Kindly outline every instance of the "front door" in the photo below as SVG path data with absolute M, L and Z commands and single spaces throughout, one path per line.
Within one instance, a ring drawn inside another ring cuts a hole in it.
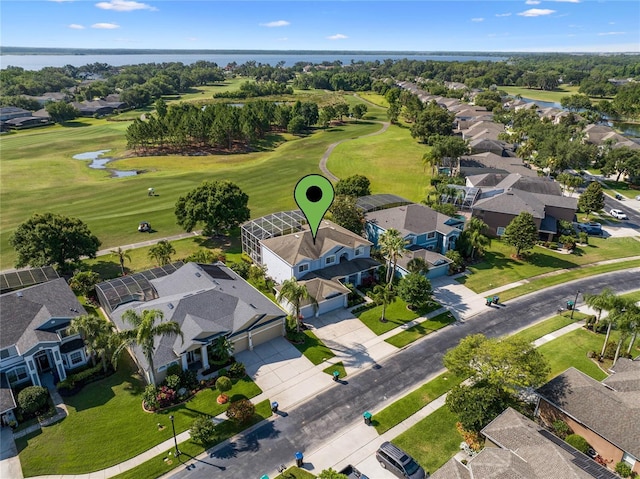
M 51 370 L 51 367 L 47 353 L 44 351 L 42 351 L 35 356 L 35 359 L 37 367 L 39 373 L 47 372 Z

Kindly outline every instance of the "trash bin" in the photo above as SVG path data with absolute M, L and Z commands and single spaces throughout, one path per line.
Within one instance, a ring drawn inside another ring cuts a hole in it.
M 278 410 L 279 405 L 278 402 L 275 401 L 271 403 L 271 409 L 273 413 L 276 413 Z
M 367 425 L 371 425 L 372 414 L 368 411 L 365 411 L 363 414 L 365 424 Z
M 493 304 L 499 304 L 499 297 L 497 296 L 493 296 L 492 300 L 493 302 Z
M 304 457 L 302 452 L 299 451 L 295 453 L 296 466 L 298 467 L 302 467 L 303 465 L 303 457 Z
M 568 301 L 566 302 L 567 310 L 573 310 L 574 306 L 574 302 L 572 301 Z
M 493 300 L 493 298 L 491 297 L 487 297 L 486 300 L 486 305 L 489 306 L 492 304 Z
M 338 381 L 340 373 L 338 370 L 334 370 L 332 374 L 333 374 L 333 379 L 334 381 Z

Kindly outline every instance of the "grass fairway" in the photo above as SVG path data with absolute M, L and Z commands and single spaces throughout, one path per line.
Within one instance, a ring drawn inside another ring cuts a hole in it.
M 536 245 L 526 260 L 517 260 L 510 258 L 514 251 L 512 247 L 499 240 L 493 240 L 491 245 L 486 251 L 484 261 L 468 268 L 473 274 L 458 279 L 458 281 L 478 293 L 485 291 L 510 283 L 560 269 L 569 269 L 599 261 L 640 255 L 640 242 L 632 238 L 610 238 L 606 239 L 590 237 L 588 246 L 578 247 L 573 254 L 562 254 Z
M 500 86 L 499 89 L 504 91 L 513 96 L 520 95 L 524 98 L 543 101 L 560 103 L 562 97 L 578 94 L 579 86 L 572 86 L 562 85 L 552 91 L 547 91 L 534 88 L 507 86 Z M 591 101 L 595 102 L 600 100 L 600 98 L 590 97 Z
M 16 254 L 7 241 L 15 228 L 35 212 L 49 211 L 82 219 L 101 240 L 104 248 L 141 241 L 137 228 L 139 220 L 149 221 L 161 237 L 183 232 L 175 221 L 174 209 L 177 198 L 197 186 L 204 180 L 232 180 L 250 196 L 249 205 L 253 218 L 276 211 L 296 208 L 292 192 L 299 178 L 310 173 L 319 173 L 318 162 L 329 144 L 374 132 L 382 128 L 378 123 L 359 122 L 319 131 L 305 137 L 280 136 L 271 139 L 281 145 L 265 151 L 233 155 L 143 157 L 123 159 L 114 163 L 115 168 L 147 170 L 143 175 L 123 178 L 109 178 L 106 172 L 88 168 L 85 161 L 74 160 L 72 156 L 82 152 L 111 149 L 110 155 L 121 156 L 126 149 L 124 132 L 129 122 L 109 122 L 105 120 L 81 119 L 66 127 L 58 126 L 22 131 L 2 138 L 0 200 L 2 204 L 2 216 L 0 220 L 0 269 L 13 267 Z M 147 197 L 147 187 L 154 187 L 159 196 Z

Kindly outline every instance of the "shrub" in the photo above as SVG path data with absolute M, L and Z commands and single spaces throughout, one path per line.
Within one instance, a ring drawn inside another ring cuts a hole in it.
M 613 359 L 615 356 L 615 352 L 617 348 L 617 344 L 613 341 L 609 341 L 605 347 L 605 351 L 603 357 L 605 359 Z
M 247 399 L 243 399 L 238 401 L 232 402 L 229 406 L 226 413 L 228 418 L 239 423 L 243 423 L 247 421 L 252 418 L 255 412 L 255 406 Z
M 176 392 L 172 389 L 165 386 L 161 386 L 158 391 L 156 398 L 159 406 L 164 408 L 169 406 L 173 404 L 176 398 Z
M 215 426 L 211 420 L 204 416 L 200 416 L 194 420 L 189 431 L 193 441 L 202 445 L 206 445 L 212 442 L 215 438 L 216 431 Z
M 582 436 L 575 434 L 569 434 L 565 439 L 565 441 L 576 449 L 585 454 L 586 454 L 590 446 L 586 440 Z
M 184 388 L 189 389 L 194 389 L 199 383 L 197 379 L 197 375 L 195 371 L 189 370 L 181 371 L 180 376 L 180 383 Z
M 216 389 L 222 393 L 229 391 L 232 387 L 232 382 L 228 377 L 224 376 L 220 376 L 216 381 L 215 385 Z
M 595 351 L 591 350 L 587 352 L 587 357 L 591 359 L 595 358 L 597 355 L 597 353 Z
M 558 243 L 562 243 L 563 247 L 568 250 L 571 250 L 575 248 L 576 244 L 575 239 L 571 236 L 567 235 L 563 235 L 559 237 Z
M 229 373 L 231 377 L 236 378 L 241 378 L 245 376 L 246 374 L 246 369 L 243 363 L 241 362 L 234 362 L 231 366 L 229 370 Z
M 182 372 L 183 372 L 182 367 L 178 364 L 173 364 L 168 367 L 166 371 L 167 376 L 175 375 L 180 376 L 181 376 Z
M 631 468 L 627 463 L 623 462 L 618 462 L 615 467 L 615 472 L 624 478 L 627 478 L 631 476 Z
M 23 414 L 28 415 L 33 415 L 44 408 L 47 405 L 49 394 L 47 389 L 41 386 L 29 386 L 22 390 L 18 395 L 18 405 L 21 409 Z
M 150 410 L 154 410 L 158 408 L 159 404 L 157 399 L 157 395 L 158 391 L 156 385 L 150 384 L 145 387 L 142 398 L 146 409 Z
M 583 244 L 588 244 L 588 234 L 585 232 L 580 232 L 578 236 L 579 238 L 579 242 Z
M 570 428 L 564 421 L 560 420 L 557 420 L 552 423 L 552 426 L 554 430 L 556 435 L 562 439 L 564 439 L 572 432 Z
M 168 375 L 165 380 L 165 385 L 171 389 L 178 390 L 180 387 L 181 381 L 179 376 L 174 374 L 175 375 Z
M 216 372 L 218 373 L 218 377 L 227 376 L 228 374 L 228 372 L 226 368 L 221 368 Z

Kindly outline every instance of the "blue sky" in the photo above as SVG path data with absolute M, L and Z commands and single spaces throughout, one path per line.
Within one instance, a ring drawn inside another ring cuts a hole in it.
M 27 0 L 1 0 L 0 45 L 42 47 L 216 49 L 443 51 L 640 51 L 640 2 L 633 0 L 605 1 L 592 0 L 414 1 L 264 1 L 80 0 L 31 1 Z

